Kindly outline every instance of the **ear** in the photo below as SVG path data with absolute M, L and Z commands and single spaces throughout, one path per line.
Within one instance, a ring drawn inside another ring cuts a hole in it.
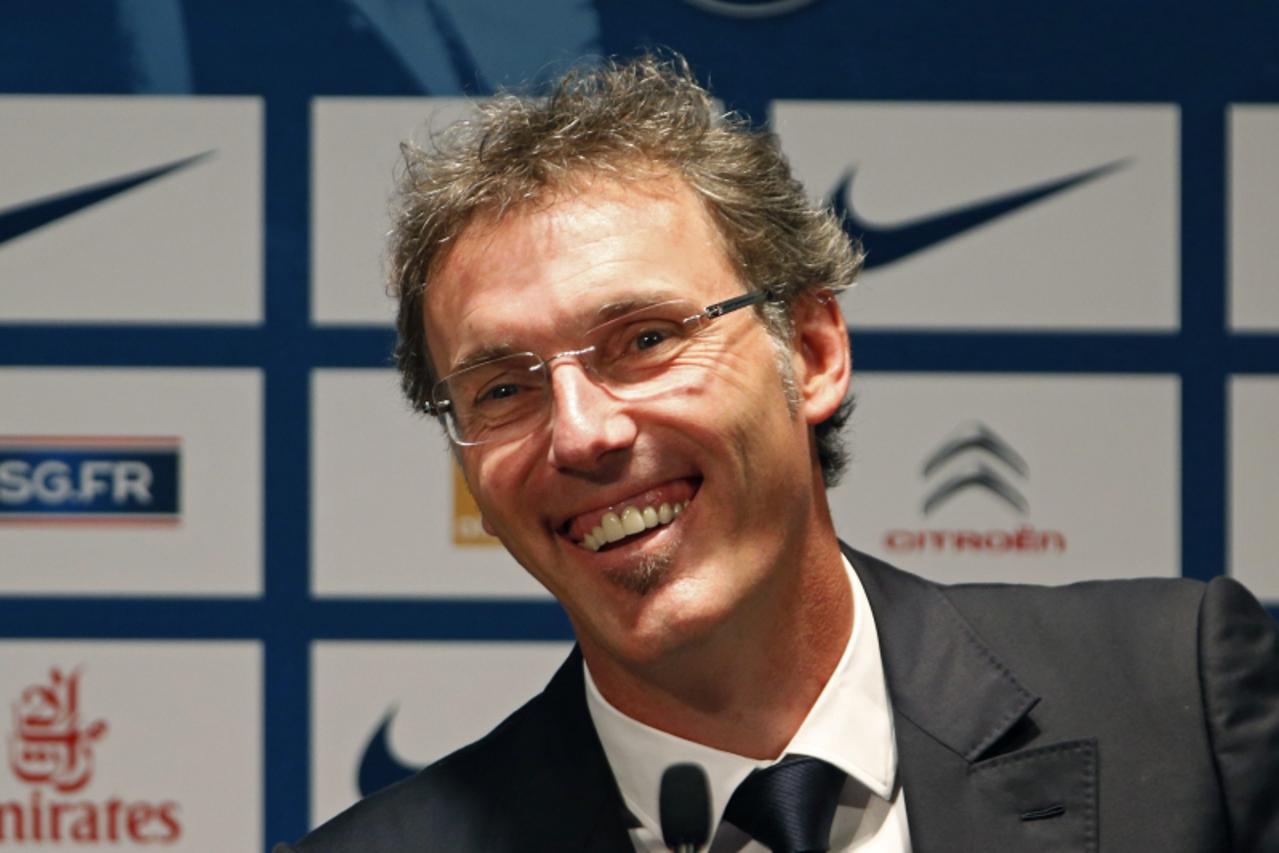
M 794 330 L 792 358 L 795 378 L 801 397 L 800 409 L 809 425 L 816 425 L 833 415 L 847 395 L 851 378 L 851 354 L 848 332 L 838 301 L 833 294 L 823 292 L 801 296 L 792 306 Z

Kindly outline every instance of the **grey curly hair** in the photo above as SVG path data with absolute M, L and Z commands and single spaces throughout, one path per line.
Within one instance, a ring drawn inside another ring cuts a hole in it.
M 567 72 L 543 98 L 504 93 L 477 105 L 475 118 L 456 123 L 431 138 L 429 148 L 403 143 L 404 164 L 397 191 L 389 249 L 390 289 L 398 301 L 398 338 L 395 353 L 404 393 L 419 410 L 428 400 L 436 377 L 426 343 L 423 310 L 424 291 L 454 241 L 478 214 L 501 216 L 503 211 L 551 197 L 583 174 L 603 174 L 621 180 L 671 173 L 681 178 L 701 198 L 721 234 L 730 260 L 748 290 L 770 289 L 784 298 L 757 308 L 774 339 L 788 352 L 792 331 L 789 306 L 800 293 L 837 292 L 853 284 L 864 258 L 860 246 L 850 241 L 833 213 L 810 203 L 801 185 L 793 178 L 774 134 L 753 128 L 740 114 L 716 115 L 710 94 L 696 82 L 684 57 L 645 54 L 628 61 L 611 60 Z M 814 432 L 825 483 L 834 486 L 848 460 L 839 431 L 853 409 L 851 397 Z

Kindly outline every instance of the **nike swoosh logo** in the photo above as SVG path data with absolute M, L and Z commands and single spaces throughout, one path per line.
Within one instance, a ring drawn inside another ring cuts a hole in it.
M 389 745 L 389 729 L 396 712 L 393 707 L 386 714 L 366 747 L 358 769 L 357 784 L 361 796 L 367 796 L 390 785 L 416 773 L 420 768 L 401 763 L 391 752 Z
M 866 269 L 885 266 L 1017 210 L 1125 167 L 1131 161 L 1123 159 L 1007 194 L 992 197 L 946 211 L 893 225 L 877 225 L 861 218 L 851 206 L 851 190 L 855 169 L 849 169 L 827 199 L 849 235 L 860 240 L 867 251 Z
M 0 244 L 36 230 L 112 197 L 174 172 L 191 166 L 212 156 L 215 152 L 211 150 L 152 168 L 32 201 L 0 211 Z

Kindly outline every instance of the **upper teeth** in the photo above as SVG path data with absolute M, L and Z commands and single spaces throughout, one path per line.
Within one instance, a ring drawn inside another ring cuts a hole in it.
M 586 535 L 582 542 L 584 546 L 592 551 L 596 551 L 605 544 L 618 541 L 628 536 L 668 523 L 681 513 L 688 503 L 687 499 L 683 502 L 663 503 L 657 506 L 646 506 L 641 509 L 629 504 L 619 513 L 611 511 L 605 513 L 596 527 Z

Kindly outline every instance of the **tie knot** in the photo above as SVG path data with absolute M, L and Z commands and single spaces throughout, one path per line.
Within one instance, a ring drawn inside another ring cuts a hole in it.
M 804 851 L 827 851 L 832 820 L 845 779 L 844 772 L 820 759 L 807 756 L 791 756 L 774 765 L 754 771 L 736 789 L 726 808 L 724 817 L 776 853 L 800 853 Z

